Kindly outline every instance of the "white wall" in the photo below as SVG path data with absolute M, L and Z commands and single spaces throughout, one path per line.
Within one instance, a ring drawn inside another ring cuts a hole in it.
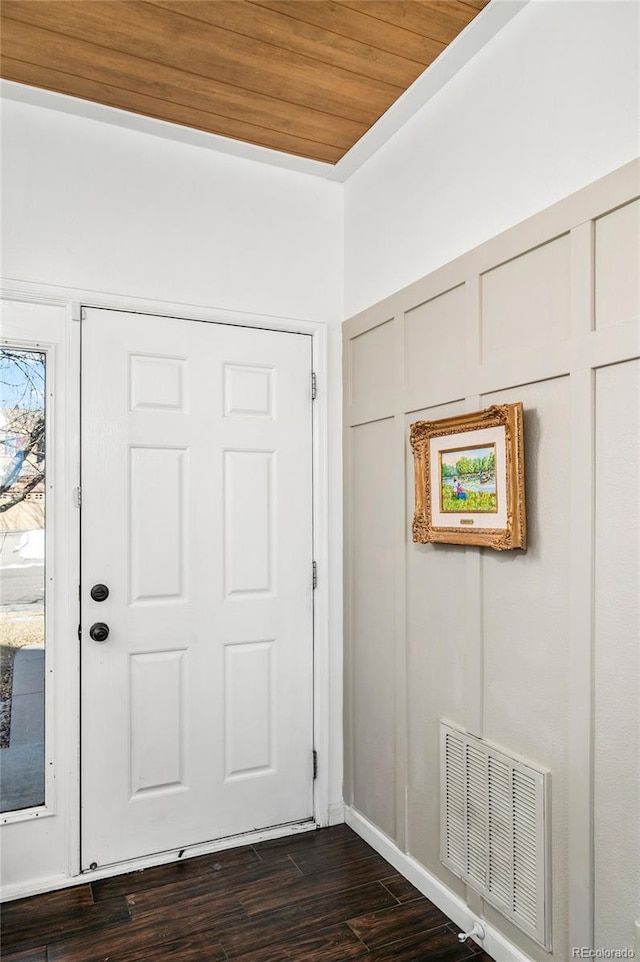
M 342 320 L 342 203 L 340 186 L 315 178 L 35 106 L 5 100 L 3 107 L 3 276 L 23 280 L 228 309 L 332 322 Z
M 529 4 L 345 184 L 345 315 L 352 315 L 632 159 L 640 154 L 640 83 L 639 64 L 640 6 L 636 0 L 530 0 Z
M 53 110 L 7 99 L 2 106 L 2 277 L 7 280 L 63 289 L 99 293 L 108 305 L 110 296 L 183 306 L 224 312 L 223 320 L 241 320 L 244 314 L 264 315 L 266 325 L 281 318 L 316 322 L 327 327 L 328 369 L 319 385 L 320 397 L 329 399 L 327 435 L 319 440 L 329 453 L 328 489 L 318 493 L 329 512 L 329 553 L 321 578 L 330 579 L 328 613 L 330 639 L 329 666 L 330 766 L 329 804 L 338 818 L 342 812 L 341 444 L 340 323 L 343 317 L 343 248 L 342 185 L 299 173 Z M 42 849 L 22 823 L 7 826 L 17 857 L 3 859 L 15 894 L 36 884 L 36 859 L 20 858 L 20 852 Z M 64 875 L 77 842 L 77 826 L 70 819 L 67 839 L 38 871 L 41 878 Z M 73 786 L 65 786 L 60 797 L 62 808 L 71 811 Z M 50 833 L 58 831 L 49 818 Z

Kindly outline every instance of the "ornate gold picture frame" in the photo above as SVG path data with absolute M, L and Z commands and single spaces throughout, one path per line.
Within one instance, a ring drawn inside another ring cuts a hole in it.
M 522 402 L 496 405 L 480 411 L 435 421 L 418 421 L 411 425 L 411 439 L 415 468 L 415 512 L 413 524 L 413 541 L 485 546 L 497 550 L 526 549 L 526 530 Z

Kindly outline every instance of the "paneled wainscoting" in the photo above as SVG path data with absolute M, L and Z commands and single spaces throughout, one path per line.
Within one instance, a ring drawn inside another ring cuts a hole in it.
M 464 962 L 492 962 L 474 942 L 458 943 L 456 926 L 361 838 L 345 825 L 223 851 L 5 904 L 2 915 L 2 962 L 213 962 L 340 962 L 361 959 L 371 962 Z

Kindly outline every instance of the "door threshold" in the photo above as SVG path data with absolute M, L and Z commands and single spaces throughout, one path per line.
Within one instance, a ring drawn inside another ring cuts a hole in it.
M 313 831 L 320 827 L 313 817 L 303 821 L 285 823 L 268 828 L 252 831 L 192 845 L 179 849 L 173 849 L 151 855 L 105 865 L 95 869 L 85 868 L 81 870 L 80 876 L 76 876 L 69 880 L 69 884 L 76 884 L 80 878 L 90 881 L 107 878 L 127 873 L 213 853 L 264 841 Z

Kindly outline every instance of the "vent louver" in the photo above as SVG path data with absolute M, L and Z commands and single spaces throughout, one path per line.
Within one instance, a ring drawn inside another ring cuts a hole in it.
M 441 857 L 444 864 L 477 891 L 516 925 L 546 948 L 550 948 L 549 871 L 547 821 L 546 815 L 550 780 L 549 773 L 534 768 L 477 738 L 441 722 Z

